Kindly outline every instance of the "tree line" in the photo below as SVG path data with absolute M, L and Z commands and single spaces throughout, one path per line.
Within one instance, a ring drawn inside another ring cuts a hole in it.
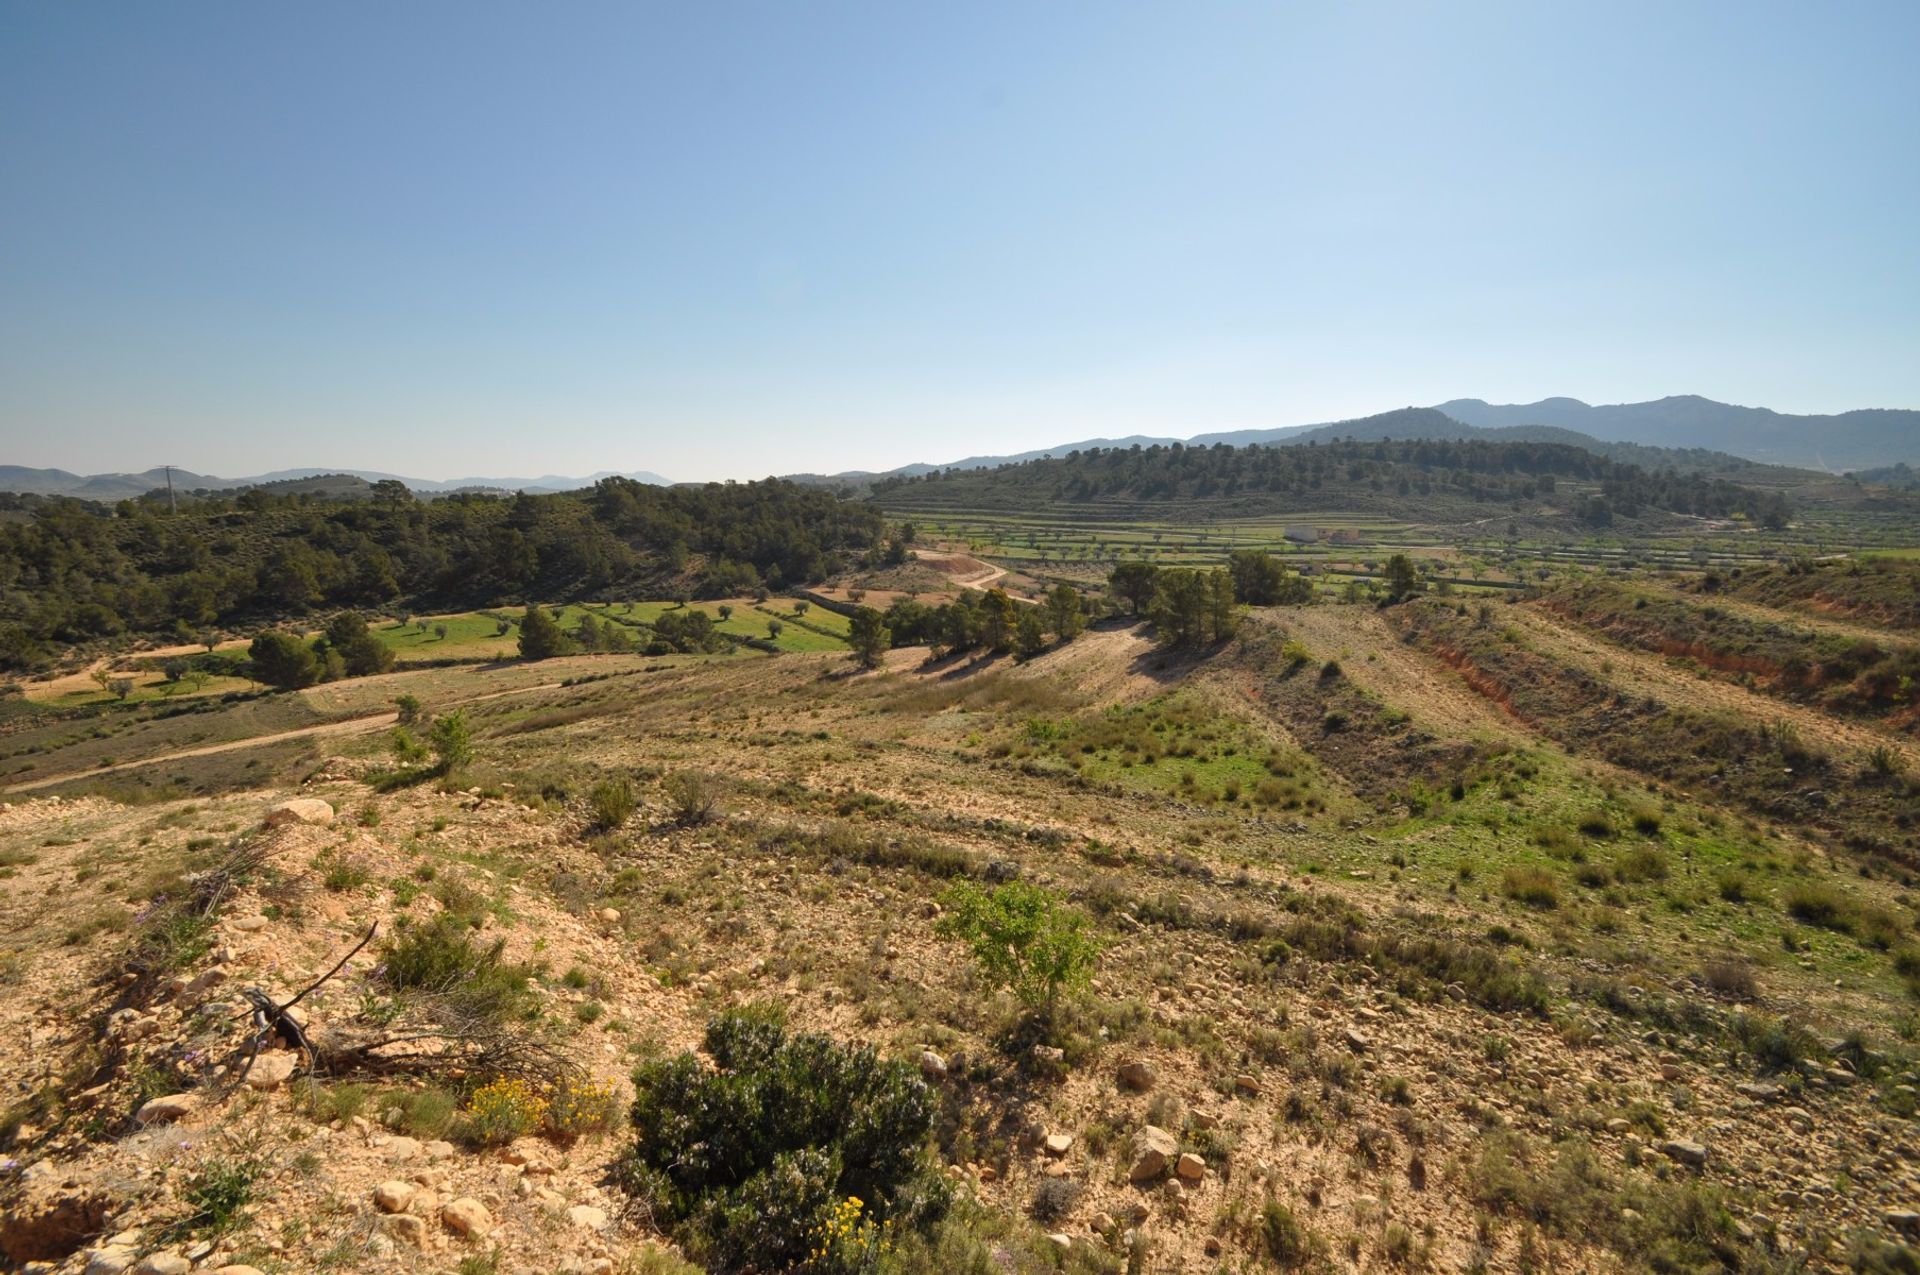
M 1770 525 L 1784 525 L 1791 508 L 1783 495 L 1693 473 L 1647 469 L 1563 443 L 1438 439 L 1383 439 L 1280 446 L 1187 446 L 1180 444 L 1088 449 L 990 468 L 932 471 L 920 476 L 894 476 L 874 483 L 874 496 L 893 508 L 1025 505 L 1119 499 L 1144 502 L 1227 497 L 1263 493 L 1302 497 L 1325 491 L 1377 496 L 1381 501 L 1439 494 L 1475 502 L 1503 504 L 1554 497 L 1561 481 L 1597 487 L 1590 497 L 1602 503 L 1608 516 L 1637 517 L 1646 509 L 1716 518 L 1739 514 Z M 1598 517 L 1599 507 L 1589 504 L 1581 515 Z
M 198 501 L 174 514 L 143 500 L 106 505 L 69 499 L 14 500 L 17 516 L 0 520 L 0 671 L 44 667 L 58 646 L 129 634 L 170 635 L 187 642 L 212 629 L 251 628 L 346 609 L 472 609 L 537 599 L 564 600 L 614 593 L 720 596 L 820 582 L 843 567 L 898 561 L 906 552 L 875 508 L 781 480 L 668 488 L 611 477 L 582 492 L 509 496 L 472 494 L 419 503 L 402 490 L 352 502 L 248 490 L 233 499 Z

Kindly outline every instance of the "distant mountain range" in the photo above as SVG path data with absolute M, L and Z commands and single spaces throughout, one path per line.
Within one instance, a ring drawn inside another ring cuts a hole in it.
M 1005 455 L 976 455 L 943 464 L 915 463 L 890 470 L 787 475 L 797 481 L 860 488 L 882 477 L 920 475 L 935 469 L 989 467 L 1089 449 L 1162 445 L 1285 445 L 1341 437 L 1473 437 L 1482 429 L 1515 441 L 1563 441 L 1646 467 L 1679 467 L 1726 472 L 1743 462 L 1835 473 L 1920 464 L 1920 410 L 1866 409 L 1831 415 L 1795 415 L 1728 404 L 1690 395 L 1632 404 L 1590 405 L 1573 398 L 1551 398 L 1528 404 L 1491 404 L 1479 399 L 1455 399 L 1431 408 L 1406 408 L 1354 421 L 1208 433 L 1182 439 L 1139 435 L 1089 439 Z M 609 470 L 581 477 L 419 479 L 366 470 L 289 469 L 245 478 L 222 478 L 174 470 L 174 486 L 181 491 L 301 483 L 342 475 L 370 482 L 396 478 L 423 495 L 475 489 L 540 492 L 577 489 L 614 474 Z M 82 476 L 63 470 L 0 466 L 0 490 L 110 501 L 136 497 L 166 485 L 163 469 Z M 668 478 L 640 470 L 622 475 L 644 483 L 669 485 Z
M 414 491 L 433 495 L 471 489 L 536 492 L 573 490 L 589 486 L 601 478 L 619 476 L 654 485 L 672 485 L 669 479 L 648 471 L 627 472 L 602 471 L 580 478 L 552 475 L 535 478 L 505 478 L 477 477 L 442 480 L 426 480 L 376 471 L 308 468 L 283 470 L 249 477 L 229 478 L 198 474 L 176 468 L 172 472 L 172 485 L 180 494 L 200 490 L 229 490 L 247 487 L 305 485 L 327 478 L 361 479 L 368 483 L 396 479 Z M 83 476 L 63 470 L 0 465 L 0 491 L 28 494 L 71 496 L 88 500 L 113 501 L 136 498 L 167 486 L 167 473 L 162 467 L 135 473 L 107 473 Z
M 1559 441 L 1599 450 L 1617 460 L 1649 466 L 1672 465 L 1671 450 L 1717 453 L 1721 459 L 1835 473 L 1920 462 L 1920 410 L 1868 409 L 1833 415 L 1793 415 L 1721 403 L 1697 396 L 1678 396 L 1645 403 L 1593 406 L 1572 398 L 1552 398 L 1525 405 L 1494 405 L 1478 399 L 1456 399 L 1429 409 L 1403 409 L 1355 421 L 1210 433 L 1186 438 L 1143 436 L 1089 439 L 1007 455 L 972 456 L 944 464 L 912 464 L 882 473 L 854 471 L 831 475 L 794 475 L 809 481 L 859 483 L 893 475 L 916 476 L 937 469 L 971 469 L 1064 455 L 1073 450 L 1158 445 L 1280 445 L 1343 437 L 1471 437 L 1458 426 L 1502 431 L 1499 436 L 1520 441 Z M 1725 468 L 1716 462 L 1696 467 Z

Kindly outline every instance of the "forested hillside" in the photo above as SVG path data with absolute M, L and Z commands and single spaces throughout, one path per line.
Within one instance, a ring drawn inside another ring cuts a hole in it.
M 54 646 L 129 632 L 195 634 L 205 628 L 285 618 L 340 608 L 465 607 L 668 590 L 712 596 L 816 581 L 881 544 L 884 524 L 875 509 L 781 481 L 664 488 L 612 477 L 585 492 L 518 497 L 456 496 L 425 504 L 392 490 L 371 501 L 340 502 L 251 491 L 234 500 L 197 503 L 174 514 L 144 501 L 107 506 L 62 499 L 14 499 L 12 512 L 0 521 L 0 668 L 29 668 L 45 660 Z
M 1736 515 L 1781 526 L 1790 510 L 1782 495 L 1699 475 L 1647 470 L 1560 443 L 1400 438 L 1280 447 L 1172 446 L 1083 451 L 1056 458 L 970 471 L 943 471 L 876 483 L 873 495 L 890 509 L 933 512 L 955 509 L 1029 509 L 1045 504 L 1214 503 L 1225 514 L 1330 510 L 1389 513 L 1401 517 L 1465 517 L 1512 513 L 1569 514 L 1592 525 L 1662 514 L 1726 517 Z

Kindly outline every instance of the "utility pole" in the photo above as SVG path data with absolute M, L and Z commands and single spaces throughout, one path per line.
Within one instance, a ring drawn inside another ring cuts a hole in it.
M 170 514 L 177 514 L 177 504 L 171 474 L 171 466 L 167 464 L 164 468 L 166 473 L 167 487 L 169 495 Z

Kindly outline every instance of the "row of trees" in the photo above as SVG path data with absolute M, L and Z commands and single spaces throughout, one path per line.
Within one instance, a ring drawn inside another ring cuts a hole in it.
M 856 661 L 869 668 L 877 667 L 887 649 L 897 646 L 929 645 L 936 657 L 967 651 L 1012 652 L 1019 660 L 1033 658 L 1054 644 L 1071 642 L 1083 632 L 1088 622 L 1087 606 L 1079 591 L 1064 583 L 1057 585 L 1039 604 L 1017 604 L 1003 588 L 963 592 L 956 600 L 933 607 L 909 598 L 899 598 L 883 613 L 871 607 L 858 607 L 852 617 L 849 639 Z
M 1312 583 L 1263 550 L 1245 550 L 1232 553 L 1226 566 L 1207 569 L 1159 567 L 1147 562 L 1119 562 L 1109 574 L 1109 591 L 1128 607 L 1132 616 L 1151 619 L 1164 646 L 1191 646 L 1221 641 L 1232 636 L 1237 626 L 1236 605 L 1270 606 L 1307 603 L 1313 599 Z M 1414 563 L 1405 553 L 1390 556 L 1383 569 L 1387 601 L 1397 602 L 1424 588 Z

